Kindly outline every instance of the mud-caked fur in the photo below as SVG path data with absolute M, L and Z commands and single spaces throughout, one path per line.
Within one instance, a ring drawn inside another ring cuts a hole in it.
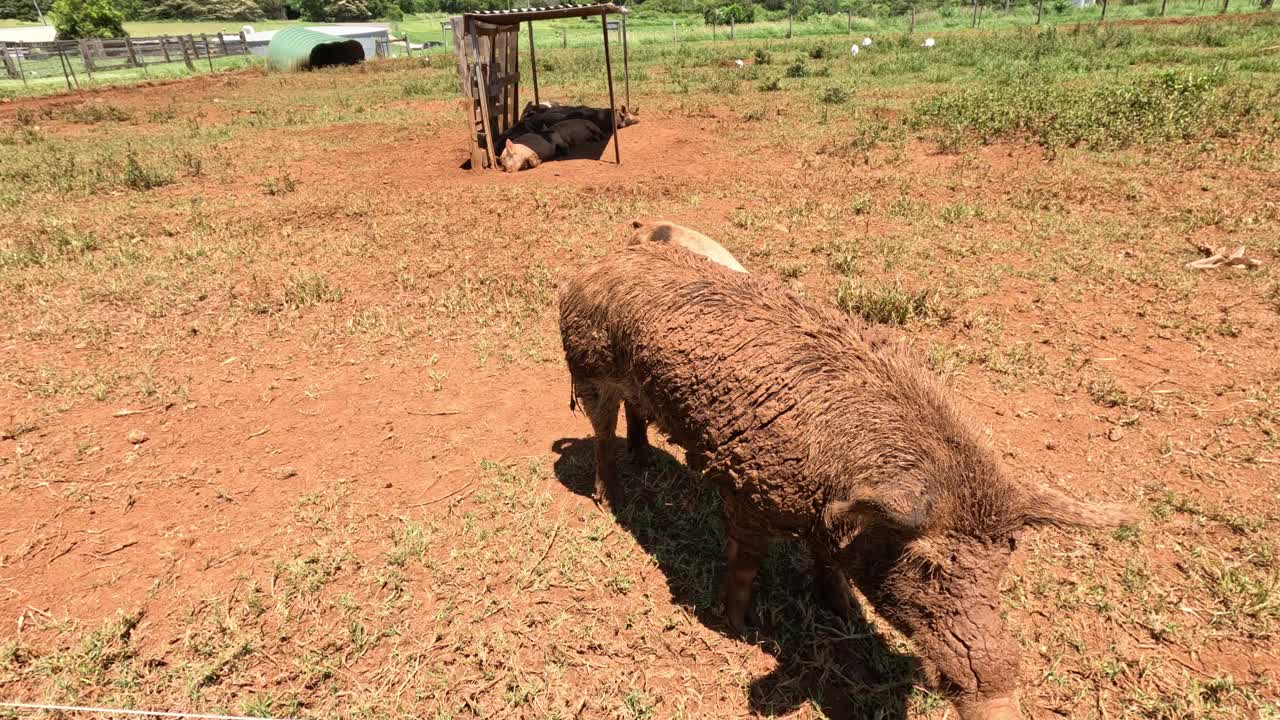
M 643 221 L 637 220 L 632 223 L 634 231 L 627 245 L 634 245 L 648 242 L 667 243 L 676 245 L 707 258 L 737 272 L 746 273 L 747 271 L 735 257 L 719 243 L 705 235 L 692 229 L 663 220 L 653 220 Z
M 641 457 L 647 450 L 646 423 L 652 421 L 686 452 L 688 463 L 716 485 L 724 502 L 729 562 L 720 592 L 729 624 L 742 629 L 754 578 L 770 537 L 791 537 L 807 542 L 814 556 L 815 588 L 826 605 L 840 614 L 851 610 L 850 580 L 857 584 L 881 614 L 913 639 L 939 689 L 955 702 L 963 718 L 993 720 L 1019 717 L 1013 690 L 1019 674 L 1017 645 L 1002 624 L 998 587 L 1022 528 L 1046 524 L 1102 526 L 1126 519 L 1124 512 L 1086 505 L 1042 487 L 1031 487 L 1008 477 L 970 422 L 963 420 L 938 382 L 896 342 L 827 307 L 808 302 L 771 280 L 736 272 L 666 243 L 641 243 L 607 257 L 570 279 L 561 296 L 561 333 L 576 398 L 590 418 L 596 436 L 596 493 L 603 502 L 616 490 L 615 433 L 619 403 L 626 409 L 628 445 Z

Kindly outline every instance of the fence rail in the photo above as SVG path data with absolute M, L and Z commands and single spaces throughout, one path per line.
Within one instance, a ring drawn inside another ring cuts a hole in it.
M 40 42 L 0 42 L 0 56 L 6 77 L 26 83 L 32 78 L 62 74 L 69 90 L 80 86 L 76 66 L 92 80 L 94 72 L 141 68 L 145 72 L 148 65 L 182 62 L 192 71 L 197 61 L 206 61 L 212 71 L 214 58 L 251 54 L 243 31 L 235 36 L 222 33 L 211 36 L 207 34 L 169 35 L 135 38 L 89 39 Z

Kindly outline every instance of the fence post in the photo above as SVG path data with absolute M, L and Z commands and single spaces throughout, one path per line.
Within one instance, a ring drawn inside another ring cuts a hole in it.
M 729 39 L 731 40 L 735 39 L 736 29 L 736 19 L 733 17 L 731 17 Z
M 84 66 L 84 74 L 87 74 L 88 79 L 93 79 L 93 61 L 92 59 L 93 51 L 88 48 L 88 43 L 82 40 L 76 43 L 77 48 L 81 54 L 81 62 Z
M 240 39 L 241 43 L 241 55 L 249 55 L 249 50 L 247 44 L 247 37 L 242 29 L 239 34 Z M 407 44 L 407 38 L 406 41 Z
M 12 79 L 18 77 L 18 71 L 13 59 L 10 55 L 8 48 L 8 43 L 0 41 L 0 56 L 2 56 L 7 76 Z
M 161 35 L 158 39 L 164 58 L 165 63 L 171 62 L 171 58 L 168 46 L 168 36 Z
M 914 33 L 915 28 L 916 24 L 916 7 L 913 2 L 910 8 L 911 14 L 910 33 Z
M 562 29 L 562 49 L 567 48 L 567 30 Z
M 1102 8 L 1101 12 L 1100 21 L 1105 20 L 1107 9 L 1108 4 L 1107 0 L 1102 0 Z
M 677 22 L 673 20 L 672 23 L 673 43 L 678 43 Z
M 134 48 L 131 37 L 124 37 L 129 64 L 134 67 L 141 67 L 141 63 L 140 63 Z
M 182 51 L 184 61 L 186 66 L 190 71 L 194 72 L 194 63 L 190 52 L 195 49 L 193 47 L 189 49 L 186 40 L 181 36 L 175 36 L 175 39 L 178 43 Z
M 971 27 L 977 27 L 978 17 L 978 0 L 973 0 L 972 9 L 973 7 L 972 20 Z
M 210 44 L 206 33 L 202 33 L 202 39 L 205 49 L 206 58 L 209 65 L 210 72 L 214 72 L 214 67 L 212 61 L 212 56 Z
M 1043 7 L 1043 0 L 1038 0 L 1037 5 L 1037 12 L 1036 23 L 1037 25 L 1041 23 Z
M 225 57 L 229 55 L 226 42 L 224 33 L 220 31 L 218 35 L 222 51 L 222 55 Z
M 88 74 L 92 79 L 92 73 L 96 68 L 93 59 L 93 54 L 91 46 L 87 40 L 83 39 L 78 41 L 78 46 L 81 56 L 83 64 Z

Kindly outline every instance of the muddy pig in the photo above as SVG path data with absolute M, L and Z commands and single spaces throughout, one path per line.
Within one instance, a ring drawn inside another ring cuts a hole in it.
M 768 278 L 733 272 L 668 243 L 644 243 L 623 249 L 583 269 L 568 282 L 560 298 L 561 334 L 576 403 L 586 411 L 595 433 L 596 495 L 605 504 L 616 494 L 615 433 L 620 403 L 626 408 L 628 446 L 642 459 L 648 452 L 647 419 L 685 450 L 688 464 L 716 486 L 722 499 L 727 537 L 727 567 L 720 593 L 727 621 L 737 631 L 744 627 L 754 580 L 770 538 L 794 538 L 807 544 L 813 556 L 816 596 L 833 611 L 846 617 L 853 611 L 852 581 L 881 615 L 911 638 L 935 687 L 953 702 L 965 720 L 1013 720 L 1021 716 L 1014 694 L 1019 676 L 1019 646 L 1002 622 L 999 584 L 1023 530 L 1040 526 L 1101 527 L 1129 520 L 1123 509 L 1090 505 L 1009 476 L 971 422 L 961 417 L 943 386 L 896 341 L 874 332 L 833 308 L 807 301 Z
M 632 224 L 635 231 L 629 241 L 629 246 L 647 242 L 668 243 L 677 245 L 707 258 L 737 272 L 746 273 L 747 271 L 730 252 L 717 242 L 699 232 L 670 222 L 658 220 L 644 221 L 635 220 Z
M 499 165 L 507 172 L 516 172 L 523 169 L 536 167 L 544 161 L 552 158 L 556 152 L 555 146 L 545 138 L 535 133 L 526 133 L 512 140 L 507 140 L 503 151 L 498 159 Z

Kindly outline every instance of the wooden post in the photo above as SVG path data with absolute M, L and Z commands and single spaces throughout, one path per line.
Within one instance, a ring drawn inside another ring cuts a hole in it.
M 125 37 L 125 45 L 129 63 L 132 67 L 142 67 L 142 63 L 140 62 L 131 38 Z
M 80 52 L 83 64 L 87 73 L 92 79 L 92 72 L 96 69 L 94 64 L 92 48 L 87 40 L 82 39 L 78 41 L 78 48 Z
M 534 94 L 535 105 L 540 102 L 539 88 L 537 74 L 536 54 L 533 25 L 531 20 L 527 22 L 528 29 L 530 49 L 532 78 Z
M 847 34 L 851 34 L 852 30 L 852 11 L 848 9 L 847 14 Z
M 218 39 L 219 39 L 222 52 L 222 56 L 225 57 L 229 55 L 224 33 L 220 31 L 218 34 Z
M 1102 0 L 1102 6 L 1100 20 L 1105 20 L 1107 9 L 1108 4 L 1107 0 Z
M 629 69 L 629 53 L 627 41 L 626 20 L 625 13 L 622 17 L 621 31 L 624 55 L 625 107 L 631 108 L 630 92 Z
M 74 89 L 72 85 L 72 78 L 74 74 L 69 60 L 66 56 L 64 50 L 64 46 L 62 42 L 56 42 L 54 47 L 57 47 L 60 59 L 60 64 L 64 73 L 64 79 L 66 82 L 68 90 L 78 89 L 78 78 L 76 81 Z
M 678 43 L 677 25 L 677 21 L 672 20 L 673 43 Z
M 247 38 L 243 30 L 240 30 L 239 36 L 241 43 L 241 54 L 246 56 L 250 54 L 248 49 L 247 42 Z M 407 36 L 406 37 L 406 46 L 408 45 Z
M 186 40 L 181 36 L 175 36 L 175 39 L 178 43 L 182 51 L 183 59 L 188 70 L 194 72 L 194 64 L 192 56 L 193 47 L 189 48 L 187 42 L 190 38 L 190 35 Z
M 163 35 L 159 37 L 159 41 L 164 58 L 165 63 L 171 62 L 171 58 L 168 47 L 168 37 Z
M 14 61 L 9 52 L 7 43 L 0 40 L 0 56 L 3 60 L 7 76 L 11 79 L 18 77 L 19 73 Z
M 730 22 L 730 28 L 729 39 L 734 41 L 736 34 L 736 18 L 731 15 Z
M 1162 18 L 1165 14 L 1167 4 L 1167 0 L 1162 0 L 1161 5 L 1160 15 Z
M 716 23 L 713 14 L 712 25 L 712 33 L 711 35 L 713 41 L 716 36 Z
M 617 111 L 611 67 L 611 60 L 606 15 L 601 14 L 601 18 L 606 64 L 606 71 L 610 101 L 611 122 L 614 148 L 615 152 L 615 162 L 620 165 L 620 154 L 617 121 Z
M 789 13 L 788 20 L 787 38 L 790 39 L 792 36 L 793 12 Z
M 977 27 L 978 17 L 978 0 L 973 0 L 973 5 L 972 22 L 971 27 Z
M 1230 0 L 1224 0 L 1220 13 L 1226 13 L 1229 5 Z
M 562 49 L 567 49 L 567 30 L 562 28 Z
M 202 33 L 202 41 L 204 46 L 206 58 L 209 66 L 210 72 L 214 72 L 214 67 L 212 61 L 212 55 L 207 34 Z
M 480 104 L 482 125 L 484 129 L 486 145 L 489 157 L 488 161 L 491 167 L 497 167 L 498 157 L 494 149 L 494 140 L 488 100 L 488 63 L 482 56 L 479 45 L 479 40 L 474 21 L 469 23 L 467 35 L 470 41 L 473 60 L 471 64 L 471 75 L 475 78 L 474 85 L 475 89 L 478 93 Z
M 911 16 L 910 33 L 914 33 L 916 22 L 916 7 L 913 2 L 910 8 Z
M 1043 10 L 1043 0 L 1037 0 L 1037 12 L 1036 23 L 1037 25 L 1041 23 L 1042 16 Z

